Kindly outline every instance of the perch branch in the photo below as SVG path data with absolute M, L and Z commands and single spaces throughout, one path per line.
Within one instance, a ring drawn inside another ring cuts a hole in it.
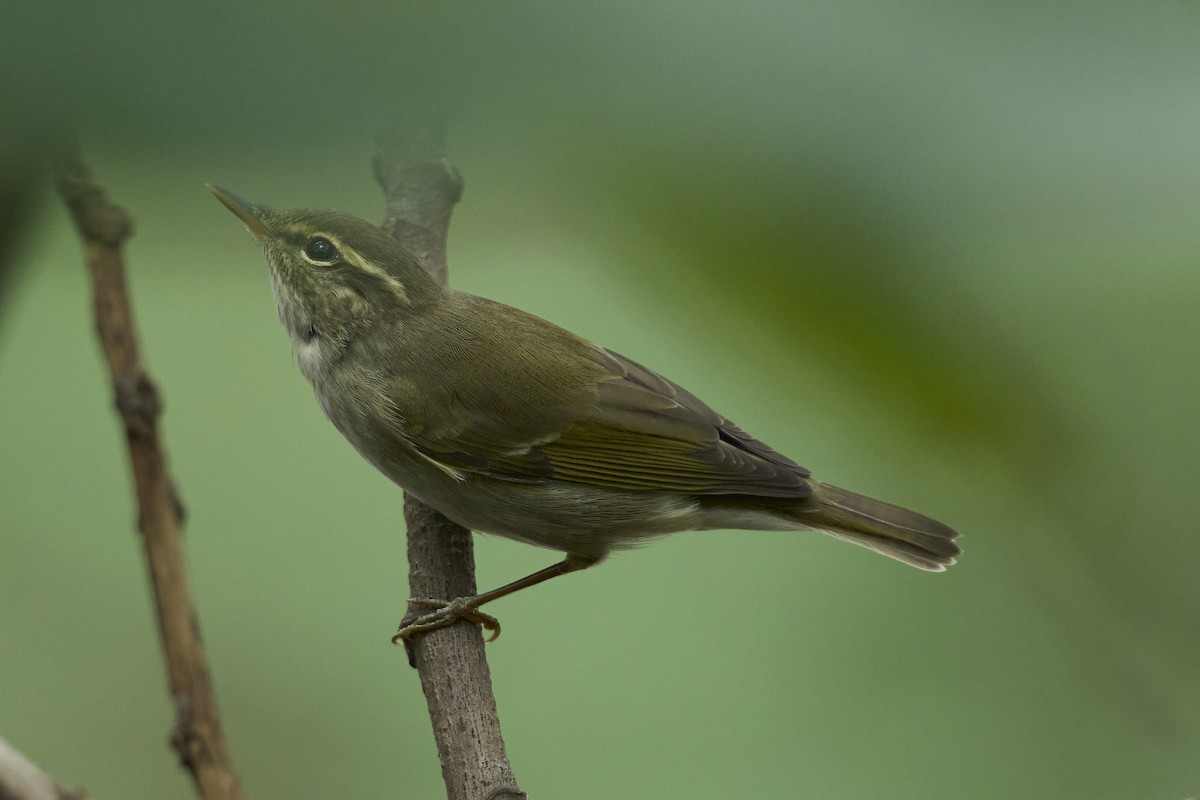
M 410 663 L 418 670 L 427 702 L 449 800 L 515 800 L 526 796 L 518 787 L 505 751 L 481 631 L 473 624 L 457 624 L 415 637 L 409 646 Z M 374 162 L 375 175 L 387 198 L 384 228 L 421 259 L 428 272 L 441 282 L 446 283 L 446 239 L 452 208 L 461 196 L 463 181 L 445 157 L 444 130 L 439 126 L 419 125 L 380 139 Z M 407 493 L 405 498 L 411 597 L 451 598 L 476 594 L 471 533 Z
M 123 245 L 133 232 L 132 219 L 124 209 L 110 202 L 77 153 L 68 155 L 56 168 L 56 184 L 83 241 L 92 288 L 95 327 L 111 376 L 116 405 L 125 431 L 139 510 L 138 523 L 146 556 L 164 649 L 170 690 L 177 716 L 170 740 L 204 800 L 239 800 L 244 796 L 225 740 L 189 594 L 181 534 L 183 511 L 172 481 L 158 427 L 161 404 L 159 393 L 142 364 L 125 278 Z

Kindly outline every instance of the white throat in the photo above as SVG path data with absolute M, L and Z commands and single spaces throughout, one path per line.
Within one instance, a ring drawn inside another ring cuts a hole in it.
M 302 373 L 308 380 L 313 381 L 325 370 L 328 364 L 328 349 L 319 334 L 307 339 L 299 335 L 291 334 L 293 354 L 296 363 Z
M 294 359 L 301 372 L 310 382 L 315 380 L 328 366 L 331 347 L 325 339 L 329 332 L 316 329 L 306 311 L 290 300 L 287 291 L 281 287 L 275 273 L 271 271 L 271 284 L 276 303 L 277 313 L 287 332 L 292 345 Z

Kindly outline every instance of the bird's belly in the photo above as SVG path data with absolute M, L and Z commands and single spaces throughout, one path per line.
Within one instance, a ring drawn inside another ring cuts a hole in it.
M 697 504 L 680 496 L 646 492 L 624 492 L 582 485 L 551 481 L 540 484 L 516 484 L 488 479 L 478 480 L 468 478 L 465 485 L 454 487 L 441 496 L 424 498 L 431 505 L 467 527 L 590 558 L 603 558 L 610 550 L 631 547 L 648 538 L 695 528 L 700 518 Z
M 649 538 L 698 527 L 703 519 L 698 504 L 680 496 L 646 492 L 625 492 L 555 481 L 533 484 L 509 482 L 467 473 L 459 480 L 416 457 L 401 464 L 394 459 L 387 465 L 375 464 L 392 480 L 457 523 L 475 531 L 499 535 L 594 560 L 602 559 L 610 550 L 631 547 Z
M 395 427 L 381 424 L 379 415 L 361 413 L 370 398 L 351 399 L 348 392 L 326 393 L 318 380 L 313 383 L 326 414 L 363 457 L 393 481 L 456 522 L 472 530 L 500 535 L 591 559 L 603 558 L 610 550 L 629 547 L 654 536 L 703 527 L 705 512 L 691 499 L 675 494 L 620 490 L 552 480 L 536 483 L 513 482 L 444 467 L 422 456 Z

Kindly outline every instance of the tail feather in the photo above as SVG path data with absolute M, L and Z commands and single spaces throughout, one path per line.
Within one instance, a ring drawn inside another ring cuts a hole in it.
M 918 568 L 930 571 L 944 571 L 962 551 L 954 541 L 958 534 L 955 530 L 924 515 L 827 484 L 811 481 L 814 493 L 798 516 L 805 525 L 875 551 Z

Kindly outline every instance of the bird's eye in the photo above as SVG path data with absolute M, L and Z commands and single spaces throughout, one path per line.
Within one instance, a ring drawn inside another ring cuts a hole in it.
M 314 262 L 332 262 L 338 257 L 338 251 L 331 241 L 326 238 L 318 236 L 311 239 L 306 243 L 304 250 L 305 255 Z

